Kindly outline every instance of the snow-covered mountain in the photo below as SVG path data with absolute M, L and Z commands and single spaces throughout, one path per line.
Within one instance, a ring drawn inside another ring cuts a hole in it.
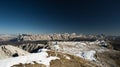
M 22 34 L 14 36 L 12 35 L 0 35 L 1 40 L 0 43 L 0 65 L 3 67 L 11 67 L 9 66 L 16 67 L 55 67 L 94 67 L 119 67 L 120 65 L 119 60 L 120 62 L 120 55 L 119 46 L 120 42 L 119 41 L 119 37 L 113 37 L 102 35 L 87 35 L 81 34 L 79 35 L 75 33 L 70 34 L 66 33 L 62 34 L 52 34 L 48 35 L 32 34 Z M 19 60 L 21 61 L 16 61 Z M 117 48 L 116 46 L 117 44 Z
M 86 67 L 99 66 L 95 64 L 85 60 L 79 57 L 77 57 L 73 55 L 68 54 L 60 52 L 52 51 L 54 50 L 43 49 L 39 49 L 37 53 L 33 53 L 22 56 L 14 57 L 12 57 L 0 60 L 0 66 L 3 67 L 69 67 L 67 66 L 72 67 Z M 71 62 L 72 61 L 74 62 Z
M 50 41 L 48 40 L 56 41 L 54 40 L 59 41 L 66 41 L 70 40 L 71 41 L 75 41 L 88 40 L 89 41 L 90 40 L 103 39 L 106 37 L 103 35 L 93 35 L 89 34 L 89 35 L 82 34 L 70 33 L 72 34 L 68 33 L 64 33 L 60 34 L 59 33 L 55 33 L 53 34 L 18 34 L 20 35 L 15 34 L 17 35 L 13 34 L 15 35 L 9 34 L 0 34 L 0 41 L 19 41 L 17 42 L 22 41 L 35 41 L 46 40 Z
M 78 35 L 75 33 L 70 34 L 68 33 L 59 34 L 53 33 L 55 34 L 46 34 L 48 35 L 42 34 L 22 34 L 18 36 L 17 40 L 20 41 L 34 41 L 45 40 L 49 40 L 56 41 L 54 40 L 61 41 L 66 41 L 70 40 L 74 41 L 72 40 L 76 41 L 79 40 L 77 41 L 84 40 L 95 40 L 99 38 L 100 39 L 105 37 L 99 36 L 99 37 L 96 35 L 84 35 L 82 34 Z

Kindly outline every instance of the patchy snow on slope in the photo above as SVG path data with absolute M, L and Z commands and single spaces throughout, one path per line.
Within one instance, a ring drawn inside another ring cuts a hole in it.
M 94 56 L 94 55 L 96 52 L 92 50 L 90 51 L 79 52 L 77 55 L 76 53 L 76 55 L 83 58 L 91 61 L 95 61 L 96 60 Z
M 59 45 L 55 45 L 53 46 L 56 50 L 60 49 Z
M 103 52 L 107 50 L 106 45 L 107 47 L 107 45 L 106 41 L 102 40 L 97 40 L 95 41 L 91 41 L 93 42 L 87 41 L 74 42 L 70 41 L 72 42 L 57 42 L 57 46 L 59 46 L 59 51 L 70 54 L 78 56 L 87 60 L 93 61 L 97 61 L 97 58 L 96 60 L 94 54 L 95 56 L 96 52 Z M 51 45 L 54 46 L 55 42 L 51 42 L 54 43 L 54 44 Z
M 0 60 L 0 66 L 3 67 L 10 67 L 14 65 L 20 64 L 20 63 L 24 64 L 28 64 L 29 63 L 34 64 L 33 61 L 35 61 L 37 63 L 47 65 L 45 66 L 49 67 L 50 63 L 51 60 L 60 59 L 58 57 L 52 56 L 48 57 L 48 54 L 45 49 L 45 52 L 43 49 L 43 51 L 39 53 L 35 53 L 25 56 L 21 56 L 12 58 L 4 59 L 5 60 Z

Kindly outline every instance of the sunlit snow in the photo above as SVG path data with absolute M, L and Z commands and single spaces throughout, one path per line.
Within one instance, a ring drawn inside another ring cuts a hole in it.
M 91 61 L 96 60 L 94 57 L 94 55 L 96 52 L 92 50 L 90 51 L 79 52 L 77 55 L 76 53 L 76 55 L 81 57 L 85 59 L 87 59 Z
M 47 65 L 45 66 L 49 67 L 50 63 L 51 60 L 60 59 L 58 57 L 52 56 L 48 57 L 48 52 L 47 54 L 46 49 L 43 49 L 43 51 L 42 49 L 40 53 L 34 53 L 26 56 L 22 56 L 11 58 L 6 59 L 2 60 L 0 60 L 0 67 L 10 67 L 14 65 L 20 64 L 20 63 L 24 64 L 28 64 L 29 63 L 34 64 L 33 61 L 35 61 L 37 63 Z

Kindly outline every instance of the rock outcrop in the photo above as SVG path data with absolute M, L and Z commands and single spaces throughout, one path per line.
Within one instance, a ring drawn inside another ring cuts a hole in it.
M 43 34 L 45 35 L 39 34 L 35 35 L 29 34 L 23 34 L 18 36 L 17 39 L 19 41 L 35 41 L 46 40 L 51 41 L 49 40 L 54 41 L 65 41 L 68 40 L 66 41 L 71 40 L 77 41 L 84 40 L 96 40 L 97 38 L 97 36 L 93 35 L 84 35 L 80 34 L 82 35 L 78 35 L 75 33 L 70 34 L 68 33 L 58 34 L 54 33 L 56 34 L 47 35 Z M 100 37 L 99 36 L 99 38 L 100 38 Z
M 0 48 L 0 59 L 9 58 L 10 57 L 21 56 L 29 54 L 29 52 L 23 50 L 17 47 L 10 45 L 1 45 Z
M 39 49 L 44 48 L 49 48 L 49 46 L 44 44 L 37 44 L 30 43 L 26 44 L 22 44 L 17 46 L 22 49 L 31 53 L 36 53 Z

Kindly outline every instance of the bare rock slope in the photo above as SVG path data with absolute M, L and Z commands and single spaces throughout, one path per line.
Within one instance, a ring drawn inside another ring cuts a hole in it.
M 29 52 L 23 50 L 17 47 L 10 45 L 1 45 L 0 48 L 0 59 L 3 59 L 11 57 L 21 56 L 29 54 Z

